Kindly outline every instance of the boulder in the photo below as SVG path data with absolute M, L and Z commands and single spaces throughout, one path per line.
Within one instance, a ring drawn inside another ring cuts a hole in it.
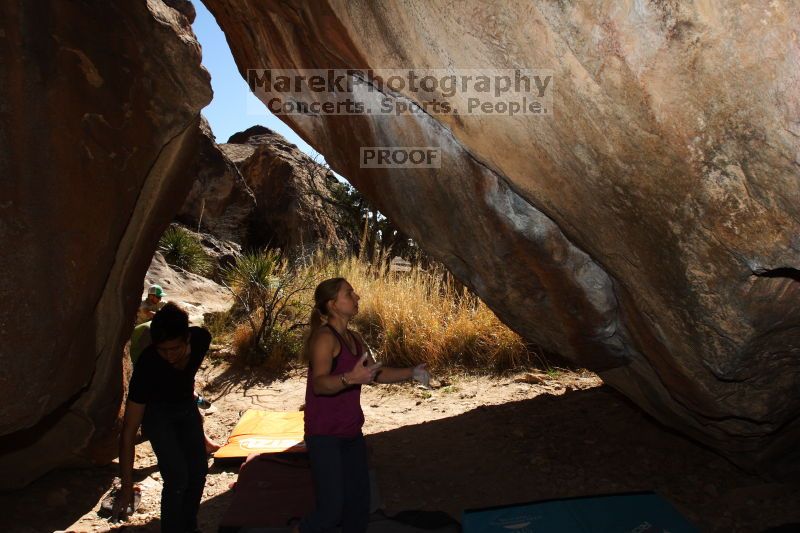
M 212 156 L 196 167 L 198 171 L 192 184 L 191 189 L 177 215 L 177 219 L 188 226 L 199 230 L 203 229 L 221 239 L 237 243 L 240 246 L 247 242 L 249 223 L 250 218 L 257 206 L 257 201 L 244 176 L 235 163 L 236 154 L 232 153 L 234 160 L 229 156 L 230 150 L 221 151 L 219 145 L 215 145 L 215 153 L 222 154 L 222 158 Z
M 373 109 L 385 101 L 418 110 L 398 116 L 310 113 L 280 116 L 403 230 L 475 290 L 506 323 L 529 340 L 599 372 L 604 380 L 663 422 L 723 452 L 741 464 L 787 474 L 800 466 L 800 282 L 800 71 L 798 67 L 800 12 L 785 3 L 735 6 L 720 2 L 503 2 L 488 4 L 427 2 L 276 2 L 205 0 L 227 37 L 242 76 L 250 69 L 405 69 L 417 74 L 456 67 L 476 74 L 539 68 L 551 76 L 549 113 L 492 116 L 484 112 L 439 112 L 427 106 L 435 99 L 465 111 L 474 92 L 421 94 L 408 86 L 388 88 L 371 79 L 346 97 Z M 364 168 L 359 159 L 359 147 L 436 147 L 441 150 L 441 168 Z M 293 97 L 307 105 L 332 95 L 309 90 L 307 83 Z M 274 86 L 258 94 L 265 103 L 282 96 Z
M 123 347 L 132 329 L 143 279 L 159 238 L 190 188 L 192 165 L 211 140 L 201 131 L 200 110 L 212 99 L 208 73 L 200 65 L 201 53 L 187 18 L 158 0 L 141 1 L 68 2 L 43 0 L 3 2 L 0 8 L 0 176 L 0 237 L 4 250 L 0 257 L 0 346 L 0 488 L 20 486 L 56 466 L 106 462 L 116 456 L 121 402 L 123 398 Z
M 184 16 L 186 17 L 188 23 L 190 24 L 194 23 L 196 16 L 196 10 L 191 0 L 163 0 L 166 5 L 174 9 Z
M 333 209 L 329 188 L 338 185 L 332 173 L 305 154 L 283 137 L 263 126 L 255 126 L 231 136 L 228 142 L 218 146 L 232 164 L 221 168 L 205 167 L 197 178 L 178 216 L 179 220 L 193 227 L 198 227 L 222 238 L 236 242 L 245 247 L 263 247 L 269 245 L 289 250 L 304 250 L 322 248 L 341 253 L 347 249 L 346 237 L 338 235 Z
M 234 303 L 232 294 L 228 289 L 212 280 L 193 273 L 174 268 L 166 262 L 160 252 L 156 252 L 146 273 L 141 299 L 145 299 L 150 285 L 159 284 L 164 290 L 166 294 L 164 301 L 175 303 L 189 313 L 191 324 L 202 326 L 205 314 L 225 312 L 229 310 Z

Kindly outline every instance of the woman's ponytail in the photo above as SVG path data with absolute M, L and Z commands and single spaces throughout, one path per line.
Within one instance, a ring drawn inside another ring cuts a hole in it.
M 316 287 L 314 295 L 314 305 L 309 318 L 309 328 L 305 342 L 302 355 L 304 360 L 309 361 L 310 357 L 311 341 L 314 334 L 323 324 L 327 315 L 327 302 L 336 299 L 339 290 L 342 283 L 346 281 L 344 278 L 332 278 L 322 282 Z
M 311 342 L 314 332 L 321 327 L 324 321 L 324 317 L 316 305 L 312 309 L 309 319 L 309 328 L 306 336 L 302 353 L 302 361 L 310 361 L 310 352 Z
M 311 312 L 309 321 L 310 327 L 311 332 L 316 331 L 319 327 L 323 325 L 325 318 L 321 312 L 320 312 L 319 308 L 315 306 Z

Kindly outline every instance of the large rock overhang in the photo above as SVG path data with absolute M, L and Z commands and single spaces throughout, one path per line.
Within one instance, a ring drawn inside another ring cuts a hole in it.
M 527 339 L 589 367 L 657 418 L 744 463 L 784 472 L 799 439 L 800 319 L 798 269 L 800 97 L 797 32 L 800 14 L 773 4 L 765 25 L 763 9 L 733 9 L 720 2 L 695 5 L 639 3 L 625 7 L 612 3 L 501 2 L 496 4 L 424 2 L 280 2 L 204 0 L 227 36 L 242 76 L 250 69 L 432 69 L 454 67 L 474 69 L 546 68 L 553 73 L 553 115 L 505 117 L 417 113 L 395 117 L 351 115 L 287 115 L 281 117 L 397 224 L 479 293 L 500 317 Z M 436 146 L 442 149 L 441 169 L 367 169 L 358 164 L 360 146 Z M 362 91 L 354 96 L 364 102 L 384 97 L 422 105 L 417 94 L 402 90 L 383 93 Z M 310 92 L 300 96 L 310 103 L 321 96 Z M 464 105 L 462 94 L 451 99 Z

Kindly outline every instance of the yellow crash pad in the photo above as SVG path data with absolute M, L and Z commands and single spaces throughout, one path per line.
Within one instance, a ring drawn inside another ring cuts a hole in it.
M 278 412 L 274 411 L 247 410 L 236 425 L 230 435 L 226 444 L 214 454 L 214 458 L 243 458 L 252 454 L 271 453 L 305 453 L 303 411 Z

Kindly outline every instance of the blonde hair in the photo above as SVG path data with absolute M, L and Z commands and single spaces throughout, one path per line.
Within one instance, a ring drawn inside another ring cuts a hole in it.
M 303 352 L 303 356 L 305 360 L 310 360 L 310 347 L 313 334 L 322 326 L 324 321 L 328 314 L 327 303 L 331 300 L 335 300 L 342 285 L 347 279 L 340 277 L 328 279 L 318 284 L 314 293 L 314 306 L 311 312 L 309 320 L 309 328 Z

